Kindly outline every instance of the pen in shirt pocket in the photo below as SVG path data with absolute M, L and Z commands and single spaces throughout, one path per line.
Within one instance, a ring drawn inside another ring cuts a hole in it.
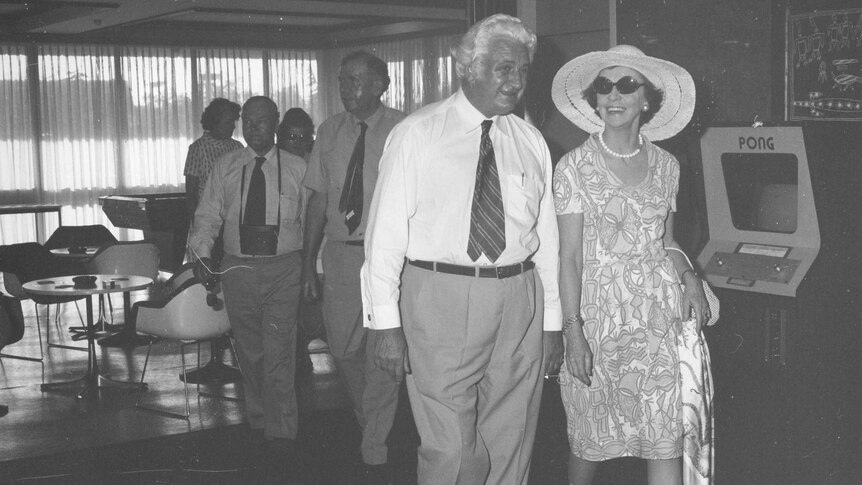
M 521 174 L 521 184 L 522 188 L 524 187 L 525 183 L 525 174 L 523 171 Z

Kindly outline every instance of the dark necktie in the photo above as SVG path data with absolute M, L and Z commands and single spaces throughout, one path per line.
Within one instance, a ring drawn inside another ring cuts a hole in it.
M 365 135 L 367 127 L 366 123 L 360 121 L 361 132 L 355 144 L 348 167 L 339 204 L 339 211 L 345 214 L 345 223 L 351 235 L 359 225 L 362 217 L 364 196 L 363 191 L 363 174 L 365 143 Z
M 265 225 L 266 221 L 266 188 L 265 177 L 262 168 L 262 164 L 266 161 L 266 157 L 255 157 L 256 164 L 250 179 L 243 223 L 250 225 Z
M 505 221 L 499 176 L 493 147 L 489 134 L 492 120 L 485 120 L 482 124 L 482 130 L 479 161 L 477 167 L 475 187 L 472 205 L 470 231 L 467 252 L 472 260 L 476 261 L 483 252 L 494 263 L 506 247 L 505 232 Z

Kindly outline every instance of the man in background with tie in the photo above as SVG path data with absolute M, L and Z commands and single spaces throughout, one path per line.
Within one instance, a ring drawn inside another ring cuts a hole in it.
M 497 14 L 474 25 L 452 51 L 462 89 L 446 100 L 423 107 L 394 128 L 380 164 L 380 174 L 370 210 L 366 246 L 366 261 L 361 272 L 366 323 L 376 342 L 375 358 L 398 379 L 405 375 L 413 413 L 421 439 L 418 461 L 419 484 L 526 484 L 539 409 L 544 373 L 562 363 L 561 311 L 558 290 L 558 239 L 552 192 L 552 164 L 547 146 L 538 130 L 512 113 L 525 90 L 527 73 L 536 45 L 536 36 L 517 18 Z
M 297 312 L 300 295 L 303 231 L 303 211 L 307 198 L 307 190 L 301 185 L 307 165 L 303 159 L 275 146 L 274 137 L 279 121 L 278 106 L 269 98 L 255 95 L 242 106 L 241 118 L 246 148 L 225 154 L 215 164 L 195 213 L 190 245 L 199 259 L 196 274 L 203 280 L 213 280 L 211 253 L 214 242 L 222 227 L 224 254 L 220 270 L 226 308 L 237 345 L 238 358 L 242 372 L 246 410 L 250 426 L 264 445 L 265 470 L 269 473 L 295 473 L 297 449 L 295 441 L 298 429 L 297 397 L 294 389 Z
M 377 179 L 378 165 L 388 133 L 406 114 L 383 105 L 380 99 L 389 87 L 390 80 L 386 63 L 372 54 L 358 50 L 342 59 L 339 75 L 340 96 L 346 111 L 334 115 L 320 125 L 303 184 L 311 191 L 308 209 L 303 264 L 303 290 L 305 297 L 311 300 L 323 297 L 323 314 L 328 343 L 340 378 L 347 390 L 363 435 L 361 449 L 370 482 L 389 483 L 388 450 L 385 441 L 393 423 L 397 404 L 399 385 L 390 375 L 366 361 L 367 349 L 371 344 L 363 327 L 359 272 L 364 260 L 363 248 L 368 207 Z M 322 254 L 325 283 L 321 291 L 315 268 L 315 261 L 324 233 L 328 239 Z

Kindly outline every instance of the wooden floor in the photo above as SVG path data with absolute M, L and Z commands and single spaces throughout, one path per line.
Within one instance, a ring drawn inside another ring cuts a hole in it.
M 258 483 L 242 474 L 253 458 L 242 402 L 199 396 L 191 386 L 191 419 L 183 420 L 140 410 L 135 407 L 138 392 L 107 389 L 81 400 L 67 393 L 40 391 L 40 384 L 77 378 L 86 372 L 86 352 L 45 346 L 45 319 L 42 314 L 43 363 L 0 358 L 0 404 L 9 405 L 9 415 L 0 418 L 0 483 Z M 725 296 L 721 325 L 706 331 L 713 358 L 716 395 L 716 475 L 718 484 L 862 484 L 858 453 L 860 449 L 858 367 L 837 360 L 786 366 L 762 362 L 761 331 L 744 308 L 759 306 L 759 301 L 735 305 Z M 300 444 L 315 457 L 315 485 L 362 485 L 358 430 L 328 352 L 313 353 L 314 376 L 299 383 L 300 417 Z M 530 485 L 566 485 L 567 444 L 565 419 L 556 382 L 546 381 L 530 477 Z M 146 375 L 147 389 L 142 396 L 147 403 L 183 411 L 184 401 L 178 343 L 162 342 L 154 344 Z M 419 444 L 406 393 L 402 393 L 396 424 L 390 436 L 390 461 L 397 470 L 395 485 L 416 484 L 416 450 Z M 147 347 L 129 349 L 97 347 L 100 370 L 118 380 L 140 380 Z M 595 485 L 632 485 L 646 483 L 643 461 L 622 458 L 601 465 Z M 3 349 L 4 353 L 40 356 L 40 346 L 32 302 L 24 302 L 26 329 L 24 340 Z M 80 324 L 74 303 L 64 305 L 61 328 L 51 327 L 51 343 L 71 343 L 67 326 Z M 241 398 L 243 390 L 237 383 L 201 389 Z M 859 351 L 850 344 L 835 343 L 819 356 Z M 114 298 L 114 320 L 121 321 L 121 299 Z M 195 346 L 187 348 L 187 361 L 194 366 Z M 209 359 L 209 346 L 203 346 L 202 361 Z M 146 292 L 136 292 L 132 300 L 146 298 Z
M 39 306 L 42 337 L 42 354 L 32 302 L 24 302 L 26 336 L 21 341 L 4 348 L 3 353 L 43 358 L 42 363 L 0 357 L 0 404 L 9 405 L 9 415 L 0 419 L 0 480 L 3 483 L 2 466 L 16 460 L 74 452 L 78 450 L 224 427 L 241 426 L 245 421 L 241 384 L 233 383 L 216 386 L 201 386 L 202 391 L 235 399 L 224 399 L 198 395 L 194 385 L 190 385 L 191 417 L 186 420 L 137 409 L 135 404 L 139 396 L 144 404 L 183 413 L 185 409 L 184 387 L 179 375 L 181 371 L 180 346 L 176 341 L 161 341 L 153 344 L 146 372 L 147 391 L 142 392 L 117 389 L 102 389 L 93 395 L 78 400 L 73 391 L 40 391 L 40 384 L 75 379 L 87 371 L 87 352 L 47 346 L 45 306 Z M 321 411 L 347 409 L 347 398 L 337 381 L 331 357 L 327 352 L 313 353 L 314 377 L 300 385 L 300 407 L 304 410 Z M 99 371 L 115 380 L 140 381 L 147 350 L 146 345 L 133 348 L 97 347 Z M 73 302 L 61 307 L 60 325 L 55 327 L 53 312 L 51 316 L 50 340 L 52 344 L 79 346 L 83 342 L 72 342 L 66 327 L 82 323 Z M 188 370 L 193 370 L 197 364 L 196 345 L 185 347 Z M 113 316 L 116 324 L 122 321 L 122 299 L 115 296 Z M 201 363 L 208 362 L 210 347 L 201 345 Z M 133 293 L 133 301 L 147 297 L 146 290 Z M 233 355 L 229 351 L 224 354 L 227 364 L 233 364 Z
M 230 470 L 247 467 L 244 448 L 250 447 L 243 402 L 197 395 L 195 385 L 190 385 L 191 417 L 185 420 L 136 409 L 137 391 L 105 389 L 79 400 L 72 392 L 40 391 L 40 384 L 77 379 L 87 371 L 87 352 L 46 346 L 45 306 L 39 306 L 43 362 L 0 358 L 0 404 L 9 405 L 9 414 L 0 420 L 0 483 L 251 483 L 244 474 L 224 475 Z M 307 483 L 326 485 L 360 485 L 361 461 L 358 430 L 343 389 L 338 381 L 331 355 L 326 350 L 310 354 L 314 368 L 312 377 L 298 383 L 300 414 L 300 443 L 317 456 L 317 479 Z M 145 403 L 183 413 L 185 405 L 178 342 L 161 341 L 154 344 L 145 375 L 147 390 L 140 395 Z M 390 437 L 390 461 L 396 469 L 396 485 L 416 484 L 416 451 L 419 442 L 404 388 L 395 427 Z M 564 416 L 559 406 L 546 425 L 553 429 L 535 444 L 543 466 L 533 474 L 530 484 L 564 484 L 566 451 Z M 148 347 L 122 348 L 97 346 L 99 371 L 115 380 L 139 381 Z M 37 357 L 41 354 L 33 302 L 23 302 L 26 329 L 24 339 L 3 349 L 4 353 Z M 60 325 L 56 327 L 52 308 L 50 336 L 51 344 L 82 345 L 71 341 L 68 326 L 82 323 L 73 302 L 61 307 Z M 201 387 L 202 391 L 242 398 L 241 383 Z M 114 297 L 113 316 L 115 323 L 122 323 L 122 298 Z M 190 371 L 196 363 L 196 346 L 187 346 L 186 359 Z M 183 467 L 182 473 L 152 475 L 156 469 Z M 553 395 L 546 401 L 559 404 L 558 388 L 547 386 Z M 188 448 L 195 448 L 192 456 L 172 459 L 164 454 L 191 453 Z M 209 360 L 209 345 L 201 346 L 201 362 Z M 132 302 L 147 298 L 146 290 L 132 294 Z M 132 457 L 118 457 L 115 451 L 131 448 Z M 188 468 L 203 469 L 203 475 L 188 475 Z M 232 364 L 232 353 L 226 352 L 227 363 Z M 215 481 L 214 472 L 223 478 Z

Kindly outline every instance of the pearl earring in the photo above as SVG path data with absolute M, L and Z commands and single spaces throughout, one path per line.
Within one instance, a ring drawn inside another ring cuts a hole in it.
M 642 109 L 642 111 L 646 112 L 649 108 L 649 106 L 645 104 Z

